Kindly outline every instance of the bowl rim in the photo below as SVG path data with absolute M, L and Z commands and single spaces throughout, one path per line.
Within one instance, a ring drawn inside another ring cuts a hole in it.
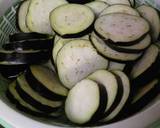
M 158 100 L 157 100 L 151 105 L 147 108 L 132 116 L 120 121 L 110 124 L 102 126 L 98 126 L 96 127 L 107 128 L 138 128 L 147 127 L 153 123 L 154 122 L 160 119 L 160 113 L 157 112 L 160 110 L 160 100 L 158 96 Z M 11 108 L 5 103 L 0 99 L 0 110 L 1 108 L 0 115 L 0 119 L 4 120 L 1 122 L 4 122 L 8 124 L 10 124 L 6 126 L 11 126 L 6 128 L 35 128 L 33 127 L 38 128 L 57 128 L 61 126 L 55 126 L 51 124 L 46 124 L 37 120 L 34 120 L 18 112 Z M 1 124 L 5 126 L 7 124 Z

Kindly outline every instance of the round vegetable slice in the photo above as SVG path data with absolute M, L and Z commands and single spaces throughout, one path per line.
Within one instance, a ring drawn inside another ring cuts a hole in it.
M 79 124 L 83 124 L 88 122 L 93 118 L 91 117 L 101 114 L 105 110 L 105 106 L 107 99 L 105 98 L 107 94 L 102 92 L 105 91 L 105 88 L 100 88 L 104 86 L 99 85 L 95 82 L 88 79 L 84 79 L 75 85 L 70 91 L 66 100 L 65 105 L 65 112 L 69 120 L 70 120 L 75 123 Z
M 137 77 L 149 68 L 154 63 L 158 56 L 159 52 L 159 50 L 157 46 L 155 45 L 151 45 L 145 52 L 142 58 L 137 62 L 136 63 L 133 68 L 131 72 L 131 76 L 133 79 Z
M 59 38 L 55 44 L 53 48 L 53 49 L 52 53 L 54 62 L 56 65 L 56 61 L 57 55 L 61 48 L 67 43 L 72 40 L 81 39 L 86 39 L 86 40 L 90 38 L 88 37 L 90 36 L 86 35 L 80 38 L 66 38 L 68 39 L 60 37 Z
M 62 105 L 62 102 L 60 101 L 55 101 L 49 100 L 43 97 L 36 92 L 30 87 L 25 78 L 24 74 L 20 75 L 17 79 L 16 85 L 16 89 L 18 93 L 24 101 L 25 101 L 29 104 L 33 106 L 39 110 L 43 112 L 50 113 L 51 113 L 58 110 Z
M 56 33 L 63 37 L 67 37 L 70 38 L 82 36 L 88 34 L 93 28 L 92 24 L 93 24 L 95 16 L 92 10 L 88 7 L 84 5 L 76 4 L 67 4 L 60 6 L 53 10 L 50 14 L 50 22 L 53 29 Z
M 160 29 L 160 18 L 158 12 L 156 11 L 157 10 L 151 7 L 146 5 L 141 5 L 143 6 L 139 6 L 137 9 L 141 16 L 149 22 L 151 30 L 150 33 L 152 37 L 153 41 L 157 41 L 158 37 L 159 37 Z
M 64 100 L 66 97 L 68 93 L 68 90 L 63 86 L 58 78 L 58 76 L 52 71 L 48 68 L 41 66 L 35 65 L 37 66 L 30 66 L 30 67 L 25 76 L 26 76 L 26 79 L 29 84 L 29 85 L 33 90 L 37 92 L 44 97 L 45 97 L 51 100 Z
M 157 46 L 153 44 L 145 51 L 145 52 L 143 56 L 136 62 L 135 63 L 132 68 L 130 75 L 131 79 L 132 79 L 132 83 L 135 87 L 142 86 L 148 83 L 149 82 L 159 74 L 159 68 L 160 62 L 159 58 L 160 58 L 159 54 L 159 50 Z
M 138 42 L 136 41 L 142 38 L 142 40 L 145 36 L 147 32 L 148 33 L 150 28 L 148 22 L 142 18 L 137 16 L 121 13 L 111 13 L 113 14 L 109 14 L 99 17 L 96 21 L 94 25 L 95 31 L 105 40 L 111 40 L 113 44 L 114 43 L 120 45 L 124 45 L 128 44 L 133 45 L 135 42 L 135 40 L 137 44 Z
M 16 81 L 13 81 L 9 86 L 8 90 L 6 91 L 6 95 L 9 100 L 14 104 L 15 104 L 17 109 L 19 109 L 19 110 L 27 113 L 37 117 L 53 118 L 55 118 L 59 117 L 61 113 L 59 112 L 55 112 L 51 114 L 50 115 L 42 112 L 37 109 L 26 102 L 22 99 L 18 93 L 15 88 L 16 86 Z
M 8 43 L 2 45 L 2 48 L 6 50 L 13 50 L 17 51 L 21 50 L 19 51 L 26 50 L 43 50 L 48 49 L 46 50 L 51 50 L 53 46 L 53 40 L 51 39 L 38 39 L 36 40 L 20 41 L 16 42 Z
M 14 79 L 15 78 L 21 73 L 25 71 L 28 67 L 28 65 L 26 64 L 17 64 L 19 63 L 15 64 L 11 64 L 7 62 L 3 62 L 1 63 L 0 61 L 0 73 L 1 73 L 3 77 L 10 79 Z
M 86 77 L 90 74 L 99 69 L 106 69 L 108 66 L 108 60 L 99 55 L 92 45 L 90 41 L 80 39 L 82 40 L 74 40 L 69 42 L 65 45 L 62 48 L 59 52 L 57 58 L 57 66 L 59 77 L 61 81 L 67 88 L 71 88 L 78 82 Z
M 97 71 L 93 73 L 89 76 L 87 77 L 90 79 L 96 82 L 97 83 L 98 83 L 104 86 L 107 92 L 108 98 L 107 97 L 108 101 L 106 107 L 105 112 L 111 107 L 116 97 L 118 90 L 118 85 L 117 80 L 115 76 L 115 75 L 110 72 L 106 70 L 97 70 Z
M 66 0 L 70 3 L 83 4 L 93 1 L 91 0 Z
M 28 9 L 30 1 L 28 0 L 26 0 L 22 2 L 19 6 L 19 8 L 17 12 L 18 14 L 17 13 L 18 17 L 17 15 L 17 21 L 19 29 L 23 32 L 28 32 L 26 33 L 30 32 L 30 31 L 27 26 L 26 23 L 26 18 L 28 11 Z
M 91 8 L 97 17 L 102 11 L 103 10 L 109 6 L 108 4 L 102 1 L 93 1 L 91 2 L 90 2 L 86 4 L 85 5 Z
M 41 40 L 42 38 L 42 40 L 46 39 L 50 39 L 53 38 L 51 35 L 45 34 L 36 33 L 36 32 L 23 33 L 19 32 L 21 33 L 16 33 L 9 35 L 9 41 L 12 42 L 22 41 L 35 40 Z
M 127 101 L 129 97 L 130 91 L 130 82 L 128 78 L 123 72 L 116 70 L 112 72 L 114 73 L 114 74 L 120 77 L 121 81 L 122 81 L 123 89 L 123 94 L 119 103 L 112 112 L 103 119 L 100 121 L 104 122 L 109 121 L 115 118 L 120 112 L 125 105 L 125 104 Z
M 112 13 L 124 13 L 137 16 L 140 16 L 137 10 L 127 5 L 119 4 L 115 5 L 112 5 L 106 8 L 101 12 L 99 16 L 101 16 Z
M 140 41 L 140 42 L 130 46 L 119 46 L 119 47 L 127 49 L 132 49 L 136 51 L 140 51 L 144 50 L 150 46 L 151 42 L 151 36 L 148 34 L 147 34 L 144 39 Z
M 123 4 L 131 6 L 131 5 L 129 0 L 102 0 L 100 1 L 104 1 L 110 5 L 119 4 Z
M 26 21 L 28 27 L 32 32 L 36 32 L 41 33 L 54 35 L 54 33 L 50 25 L 49 19 L 49 15 L 52 10 L 59 6 L 67 3 L 67 1 L 65 0 L 31 0 L 30 3 L 27 16 Z
M 153 100 L 160 92 L 159 80 L 156 78 L 154 78 L 154 79 L 150 81 L 150 82 L 146 84 L 141 87 L 140 87 L 136 90 L 132 100 L 130 106 L 128 106 L 127 113 L 131 114 L 130 115 L 141 110 Z
M 99 53 L 108 58 L 114 61 L 120 62 L 124 62 L 133 61 L 139 58 L 142 54 L 143 53 L 131 53 L 119 52 L 111 48 L 100 38 L 93 32 L 90 37 L 90 39 L 92 43 L 98 51 Z
M 18 51 L 10 50 L 8 51 L 4 50 L 0 50 L 0 63 L 3 64 L 9 64 L 7 65 L 16 64 L 35 64 L 47 61 L 49 59 L 50 55 L 49 51 L 47 50 L 26 50 Z

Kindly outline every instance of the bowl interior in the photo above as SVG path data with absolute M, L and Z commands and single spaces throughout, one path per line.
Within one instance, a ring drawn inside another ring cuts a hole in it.
M 72 127 L 76 125 L 70 123 L 67 119 L 63 117 L 55 119 L 47 119 L 37 118 L 30 115 L 29 115 L 17 110 L 14 105 L 11 104 L 5 96 L 5 92 L 10 81 L 8 81 L 1 76 L 0 77 L 0 101 L 2 101 L 4 103 L 17 113 L 21 113 L 19 114 L 23 115 L 28 118 L 35 120 L 39 122 L 41 122 L 45 124 L 50 124 L 58 126 L 72 126 Z M 13 33 L 18 32 L 16 25 L 16 11 L 18 7 L 19 3 L 18 1 L 17 3 L 12 6 L 5 14 L 5 15 L 0 18 L 0 48 L 4 42 L 5 43 L 8 40 L 9 34 Z M 141 111 L 146 111 L 144 110 L 148 109 L 154 105 L 155 103 L 160 102 L 160 96 L 159 96 L 156 98 L 147 106 Z M 136 115 L 139 114 L 138 112 Z

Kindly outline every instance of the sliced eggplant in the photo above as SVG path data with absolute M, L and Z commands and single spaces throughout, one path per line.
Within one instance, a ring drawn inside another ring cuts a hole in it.
M 47 113 L 51 113 L 58 110 L 62 105 L 62 102 L 60 101 L 55 101 L 49 100 L 43 97 L 36 92 L 30 87 L 25 78 L 24 74 L 23 74 L 17 78 L 16 86 L 16 90 L 22 99 L 29 104 L 33 106 L 40 111 Z
M 16 86 L 16 82 L 14 82 L 16 81 L 12 82 L 9 86 L 8 90 L 6 91 L 6 95 L 9 100 L 16 105 L 16 108 L 19 109 L 19 110 L 32 115 L 38 117 L 50 117 L 54 118 L 55 117 L 59 117 L 60 115 L 60 111 L 59 113 L 57 112 L 53 113 L 50 115 L 47 114 L 40 111 L 29 104 L 22 99 L 17 92 L 15 88 Z
M 108 40 L 104 40 L 105 43 L 111 48 L 119 52 L 132 53 L 137 53 L 142 52 L 147 48 L 150 46 L 151 42 L 151 36 L 148 34 L 146 35 L 141 39 L 133 42 L 134 44 L 135 42 L 135 44 L 128 46 L 120 46 L 118 45 L 113 43 L 112 41 Z
M 106 117 L 101 120 L 101 122 L 105 122 L 113 120 L 120 112 L 122 110 L 126 103 L 129 97 L 130 91 L 130 83 L 129 78 L 122 72 L 117 70 L 112 72 L 114 73 L 114 74 L 120 77 L 121 81 L 122 81 L 123 89 L 123 94 L 118 105 L 114 108 L 114 111 L 113 109 L 109 115 L 107 113 Z
M 86 4 L 85 5 L 91 8 L 97 17 L 102 11 L 103 10 L 109 6 L 108 4 L 102 1 L 98 1 L 97 0 L 90 2 Z
M 148 22 L 142 18 L 137 16 L 121 13 L 112 13 L 100 17 L 96 20 L 94 26 L 95 30 L 99 36 L 101 36 L 102 39 L 107 40 L 108 40 L 113 43 L 119 45 L 132 45 L 139 42 L 140 41 L 144 38 L 149 31 L 150 28 Z
M 153 80 L 142 87 L 141 87 L 138 89 L 133 97 L 133 99 L 130 105 L 129 109 L 129 113 L 132 114 L 141 110 L 155 98 L 160 92 L 159 80 L 155 78 L 154 80 L 153 78 Z
M 36 40 L 40 40 L 43 39 L 41 40 L 50 39 L 54 38 L 50 35 L 37 33 L 35 32 L 31 32 L 29 33 L 18 33 L 10 34 L 9 37 L 9 42 L 14 42 L 25 41 Z
M 133 61 L 139 58 L 142 54 L 143 53 L 129 53 L 119 52 L 111 48 L 100 38 L 93 32 L 90 37 L 90 39 L 92 43 L 98 51 L 98 52 L 107 58 L 108 58 L 114 61 L 119 62 L 124 62 Z
M 90 79 L 94 81 L 99 84 L 103 85 L 105 87 L 107 94 L 107 101 L 108 99 L 106 106 L 105 112 L 108 111 L 109 108 L 111 107 L 115 100 L 118 90 L 118 83 L 116 78 L 115 75 L 110 72 L 106 70 L 97 70 L 97 71 L 93 73 L 89 76 L 88 75 L 88 79 Z
M 159 80 L 157 79 L 152 80 L 151 82 L 144 86 L 139 88 L 136 93 L 132 101 L 132 104 L 134 104 L 138 102 L 140 99 L 141 101 L 142 96 L 143 97 L 151 91 L 149 90 L 153 90 L 151 89 L 156 88 L 154 87 L 158 84 Z M 147 101 L 151 98 L 148 99 L 149 98 L 146 99 Z M 143 99 L 142 101 L 144 101 Z
M 65 105 L 65 111 L 66 115 L 70 121 L 71 121 L 78 124 L 83 124 L 89 122 L 94 117 L 98 116 L 104 112 L 106 107 L 105 108 L 107 101 L 107 94 L 105 89 L 106 88 L 101 85 L 98 85 L 97 83 L 93 81 L 88 79 L 84 79 L 75 85 L 70 91 L 66 100 Z
M 60 36 L 60 38 L 56 43 L 53 48 L 52 54 L 55 65 L 56 63 L 57 55 L 61 48 L 67 43 L 72 40 L 74 39 L 68 38 L 70 39 L 61 38 Z
M 26 18 L 28 11 L 28 9 L 30 1 L 28 0 L 26 0 L 22 2 L 19 6 L 20 6 L 17 12 L 18 13 L 17 16 L 18 14 L 17 19 L 19 29 L 23 32 L 27 32 L 25 33 L 29 32 L 30 32 L 30 31 L 27 26 L 26 23 Z
M 53 10 L 50 14 L 50 22 L 53 29 L 57 34 L 65 38 L 71 38 L 80 37 L 85 35 L 92 31 L 93 27 L 93 23 L 95 18 L 95 16 L 92 10 L 88 7 L 84 5 L 76 4 L 67 4 L 60 6 Z
M 149 22 L 151 30 L 150 33 L 153 41 L 157 41 L 158 37 L 159 37 L 160 29 L 160 18 L 158 12 L 152 7 L 145 5 L 141 5 L 143 6 L 139 6 L 137 9 L 141 16 L 147 20 Z
M 54 33 L 50 25 L 49 19 L 49 15 L 52 10 L 59 6 L 67 3 L 67 1 L 65 0 L 31 0 L 30 3 L 27 16 L 26 21 L 28 28 L 33 32 L 35 32 L 47 34 L 54 35 Z
M 131 6 L 131 4 L 129 0 L 100 0 L 103 1 L 109 4 L 110 5 L 118 4 L 122 4 L 126 5 Z
M 99 69 L 106 69 L 108 66 L 108 60 L 99 55 L 92 45 L 90 41 L 79 39 L 68 42 L 66 45 L 65 44 L 59 52 L 57 56 L 57 66 L 59 77 L 61 81 L 67 88 L 71 88 L 78 82 L 86 77 L 90 74 L 94 72 Z
M 69 3 L 82 4 L 88 3 L 94 0 L 67 0 Z
M 21 73 L 25 71 L 28 67 L 28 65 L 24 64 L 10 64 L 6 62 L 7 63 L 4 62 L 2 63 L 0 63 L 0 73 L 1 73 L 3 77 L 10 79 L 14 79 Z
M 56 64 L 56 61 L 57 55 L 60 50 L 64 45 L 70 41 L 77 39 L 86 39 L 87 40 L 88 39 L 89 41 L 89 37 L 90 36 L 86 35 L 80 38 L 66 38 L 68 39 L 60 37 L 59 38 L 59 39 L 55 44 L 53 48 L 52 56 L 53 56 L 54 63 Z
M 46 49 L 51 50 L 53 46 L 53 40 L 51 39 L 45 39 L 43 40 L 32 40 L 15 42 L 3 44 L 2 47 L 4 50 L 13 50 L 17 51 L 22 50 L 20 51 L 25 50 L 44 50 Z
M 117 85 L 118 87 L 116 96 L 114 101 L 110 108 L 101 116 L 102 121 L 104 119 L 112 113 L 112 110 L 113 112 L 120 103 L 122 99 L 124 92 L 123 84 L 122 80 L 118 75 L 114 74 L 115 77 L 117 81 Z M 101 120 L 100 121 L 101 123 Z
M 48 68 L 40 66 L 36 66 L 38 65 L 34 66 L 30 66 L 30 67 L 26 74 L 26 79 L 29 84 L 29 85 L 31 88 L 42 96 L 48 99 L 53 100 L 64 100 L 66 97 L 68 93 L 68 91 L 60 82 L 60 80 L 59 80 L 57 75 L 52 71 Z
M 136 62 L 133 67 L 131 71 L 130 76 L 132 80 L 132 83 L 133 85 L 138 87 L 139 86 L 147 84 L 147 83 L 158 75 L 159 71 L 159 66 L 160 62 L 159 51 L 158 47 L 156 45 L 152 44 L 145 52 L 141 59 Z
M 130 46 L 119 46 L 119 47 L 127 49 L 131 49 L 137 51 L 137 52 L 140 51 L 144 50 L 150 46 L 151 42 L 151 36 L 148 34 L 147 34 L 144 39 L 140 41 L 140 42 Z
M 0 61 L 1 65 L 3 64 L 5 65 L 9 64 L 7 65 L 16 64 L 38 64 L 44 62 L 48 60 L 50 56 L 50 52 L 47 50 L 29 50 L 21 51 L 17 51 L 9 50 L 11 51 L 0 50 Z
M 126 47 L 124 46 L 120 47 L 122 46 L 117 46 L 117 45 L 113 43 L 110 43 L 110 41 L 105 40 L 107 41 L 104 40 L 105 44 L 112 49 L 118 52 L 123 53 L 132 53 L 130 54 L 135 53 L 141 53 L 144 51 L 142 50 L 132 49 L 128 49 L 126 45 Z M 137 45 L 137 44 L 136 43 L 136 45 Z M 132 46 L 133 46 L 133 45 L 132 44 Z
M 13 82 L 9 85 L 9 86 L 8 90 L 6 94 L 10 101 L 11 100 L 13 103 L 20 102 L 18 103 L 29 109 L 33 111 L 41 112 L 29 104 L 27 103 L 20 97 L 15 88 L 16 86 L 16 81 L 15 81 Z
M 109 65 L 108 70 L 112 71 L 113 70 L 119 70 L 123 71 L 126 65 L 125 63 L 120 63 L 112 61 L 109 61 Z
M 117 5 L 112 5 L 106 8 L 101 12 L 99 16 L 101 16 L 112 13 L 123 13 L 137 16 L 140 16 L 137 10 L 127 5 L 119 4 L 115 4 Z

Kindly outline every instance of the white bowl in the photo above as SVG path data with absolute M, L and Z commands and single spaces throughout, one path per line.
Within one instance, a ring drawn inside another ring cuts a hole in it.
M 3 94 L 1 95 L 0 96 L 0 123 L 2 123 L 2 125 L 6 125 L 7 122 L 10 125 L 12 125 L 8 127 L 21 128 L 53 128 L 63 126 L 59 123 L 55 123 L 54 121 L 50 120 L 42 120 L 26 115 L 25 114 L 18 111 L 10 104 Z M 109 128 L 143 128 L 147 127 L 153 123 L 154 122 L 160 119 L 160 95 L 151 103 L 144 109 L 140 112 L 130 117 L 123 120 L 119 121 L 118 122 L 102 126 L 100 127 Z M 0 1 L 0 15 L 2 15 L 9 6 L 11 6 L 14 1 L 8 0 L 4 0 Z M 2 87 L 1 84 L 2 83 L 0 80 L 0 88 Z M 13 12 L 15 11 L 14 8 L 12 8 Z M 66 128 L 69 125 L 65 125 Z M 1 36 L 0 38 L 1 40 Z

